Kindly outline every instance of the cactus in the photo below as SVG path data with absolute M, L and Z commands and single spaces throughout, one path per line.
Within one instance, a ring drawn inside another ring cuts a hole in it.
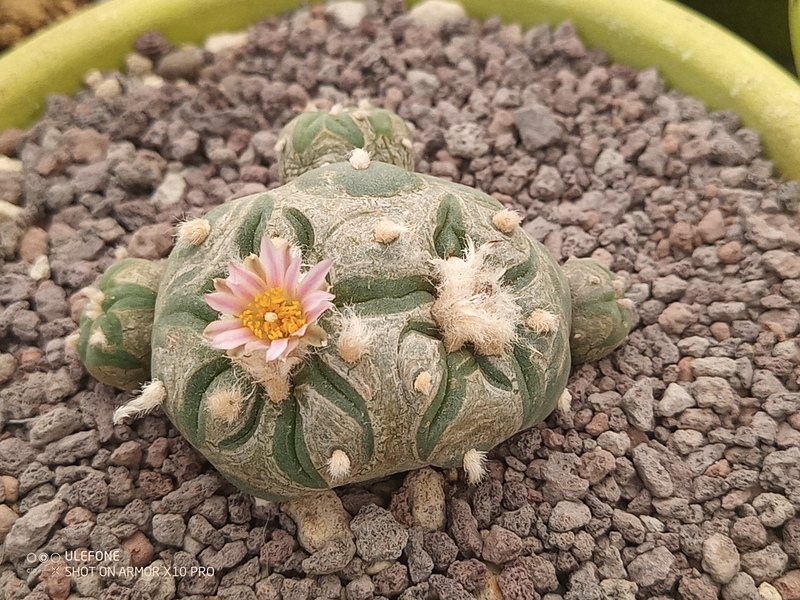
M 280 133 L 277 145 L 280 161 L 280 183 L 286 183 L 304 173 L 320 166 L 344 160 L 353 149 L 364 149 L 369 155 L 370 159 L 396 165 L 413 171 L 413 160 L 412 135 L 408 126 L 400 117 L 388 110 L 371 108 L 365 104 L 354 110 L 345 110 L 335 107 L 331 112 L 309 111 L 292 120 Z
M 126 390 L 136 389 L 150 378 L 150 342 L 158 284 L 164 264 L 141 259 L 123 259 L 110 267 L 100 279 L 96 287 L 84 288 L 83 293 L 88 300 L 80 321 L 79 355 L 90 374 L 103 383 Z
M 178 428 L 232 483 L 257 496 L 275 501 L 427 465 L 463 467 L 470 484 L 482 478 L 487 450 L 546 417 L 554 408 L 568 406 L 566 387 L 572 360 L 592 360 L 618 346 L 631 324 L 631 312 L 610 272 L 591 261 L 572 261 L 562 270 L 545 248 L 522 232 L 519 216 L 479 191 L 373 159 L 369 149 L 353 149 L 350 144 L 325 157 L 331 164 L 305 171 L 277 189 L 225 203 L 198 220 L 184 224 L 161 276 L 152 329 L 152 379 L 139 398 L 115 414 L 117 420 L 160 406 Z M 285 132 L 313 121 L 303 114 Z M 397 137 L 391 139 L 392 152 L 409 146 Z M 320 147 L 316 157 L 302 156 L 309 166 L 327 151 Z M 286 142 L 290 160 L 298 149 Z

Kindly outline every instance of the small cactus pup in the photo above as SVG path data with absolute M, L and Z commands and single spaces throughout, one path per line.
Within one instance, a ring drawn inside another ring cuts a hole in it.
M 544 247 L 521 231 L 519 216 L 482 192 L 374 159 L 368 150 L 347 145 L 325 165 L 302 172 L 277 189 L 224 203 L 182 232 L 161 274 L 152 327 L 152 376 L 139 397 L 115 412 L 116 422 L 160 406 L 184 436 L 233 484 L 258 497 L 281 502 L 342 484 L 363 481 L 424 466 L 463 467 L 469 484 L 483 478 L 486 451 L 570 403 L 566 386 L 572 363 L 571 344 L 581 361 L 611 352 L 631 326 L 631 305 L 620 299 L 611 274 L 590 261 L 585 275 L 573 267 L 562 269 Z M 574 316 L 598 314 L 609 321 L 600 328 Z
M 328 112 L 318 111 L 310 104 L 308 110 L 289 122 L 280 133 L 276 148 L 279 155 L 279 175 L 282 184 L 308 171 L 324 165 L 342 161 L 354 148 L 367 151 L 370 159 L 393 164 L 408 170 L 414 170 L 414 159 L 411 130 L 404 120 L 391 111 L 373 108 L 363 101 L 357 109 L 352 110 L 336 105 Z
M 137 389 L 150 378 L 151 336 L 158 283 L 163 269 L 163 263 L 141 259 L 127 258 L 114 264 L 105 272 L 96 285 L 81 290 L 87 301 L 80 320 L 78 346 L 79 356 L 90 374 L 101 382 L 125 390 Z

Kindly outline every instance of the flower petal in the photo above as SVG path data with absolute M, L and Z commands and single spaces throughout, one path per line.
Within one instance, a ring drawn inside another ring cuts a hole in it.
M 266 353 L 265 358 L 267 362 L 275 360 L 288 353 L 288 341 L 286 338 L 283 338 L 272 341 Z
M 264 289 L 268 288 L 266 274 L 262 263 L 257 255 L 252 254 L 245 258 L 243 265 L 245 269 L 256 275 L 261 281 Z
M 252 341 L 248 342 L 243 349 L 244 353 L 251 353 L 260 350 L 266 350 L 270 347 L 271 343 L 269 340 L 262 340 L 257 338 Z
M 213 293 L 205 294 L 204 298 L 207 304 L 213 309 L 227 315 L 239 315 L 247 308 L 248 304 L 247 300 L 238 297 L 234 295 L 223 292 L 215 292 Z
M 246 269 L 232 262 L 229 268 L 230 271 L 227 280 L 229 286 L 238 296 L 251 299 L 261 292 L 265 291 L 265 282 L 260 279 L 257 275 Z
M 302 298 L 314 291 L 325 289 L 326 284 L 325 279 L 333 264 L 332 260 L 328 259 L 314 265 L 303 277 L 298 288 L 297 295 Z
M 207 325 L 203 333 L 208 338 L 223 332 L 235 330 L 241 328 L 242 326 L 241 320 L 237 318 L 226 317 L 213 321 Z
M 309 324 L 306 332 L 302 339 L 306 343 L 314 347 L 322 347 L 326 345 L 327 339 L 327 334 L 323 328 L 313 324 Z
M 254 339 L 253 333 L 245 327 L 229 331 L 224 331 L 215 335 L 211 339 L 211 344 L 213 348 L 227 350 L 234 349 L 244 345 Z
M 281 286 L 286 292 L 288 298 L 295 298 L 299 281 L 301 264 L 302 260 L 300 257 L 293 257 L 286 272 L 284 274 Z
M 267 283 L 269 287 L 280 287 L 290 259 L 289 248 L 289 244 L 282 244 L 280 248 L 277 248 L 270 237 L 266 234 L 262 239 L 260 249 L 260 259 L 264 267 L 267 278 Z
M 309 303 L 303 305 L 303 312 L 308 322 L 314 322 L 327 310 L 334 308 L 334 304 L 330 302 L 328 298 L 322 297 L 317 300 L 308 302 Z

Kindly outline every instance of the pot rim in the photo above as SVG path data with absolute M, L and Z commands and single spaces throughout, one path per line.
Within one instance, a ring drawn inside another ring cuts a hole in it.
M 656 67 L 670 86 L 701 100 L 712 110 L 728 109 L 738 113 L 744 125 L 760 132 L 766 153 L 785 178 L 800 178 L 800 82 L 748 43 L 711 20 L 670 0 L 493 0 L 459 0 L 472 18 L 484 19 L 497 14 L 506 22 L 517 22 L 524 28 L 543 23 L 554 25 L 570 19 L 587 45 L 603 47 L 613 60 L 639 68 Z M 0 129 L 28 126 L 42 112 L 48 93 L 73 93 L 81 87 L 84 74 L 91 69 L 119 69 L 139 34 L 157 28 L 175 44 L 199 42 L 212 33 L 240 30 L 262 18 L 278 15 L 304 4 L 299 0 L 107 0 L 80 10 L 68 18 L 43 30 L 0 57 Z M 409 0 L 411 6 L 422 0 Z

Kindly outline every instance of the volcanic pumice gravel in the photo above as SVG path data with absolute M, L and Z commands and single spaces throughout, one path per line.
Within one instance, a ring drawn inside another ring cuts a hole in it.
M 749 600 L 800 599 L 800 407 L 798 353 L 800 278 L 797 184 L 776 179 L 756 136 L 727 111 L 708 112 L 699 101 L 666 91 L 657 73 L 611 64 L 601 50 L 587 50 L 570 25 L 522 30 L 494 19 L 480 25 L 453 12 L 417 17 L 397 1 L 312 7 L 256 25 L 245 34 L 215 37 L 204 48 L 173 48 L 158 33 L 144 34 L 127 60 L 127 73 L 87 73 L 88 88 L 73 99 L 54 95 L 43 118 L 27 131 L 0 134 L 0 362 L 0 597 L 14 599 L 218 597 L 223 600 L 347 598 L 560 600 L 658 598 Z M 130 398 L 87 377 L 67 339 L 85 301 L 77 293 L 122 254 L 156 259 L 168 255 L 176 222 L 201 216 L 217 203 L 277 186 L 275 144 L 280 127 L 312 101 L 321 109 L 363 101 L 395 110 L 415 127 L 416 170 L 481 188 L 524 215 L 524 229 L 559 258 L 593 256 L 621 274 L 639 313 L 631 337 L 611 357 L 576 369 L 569 383 L 573 405 L 492 451 L 485 481 L 468 487 L 461 471 L 430 468 L 287 503 L 258 502 L 226 483 L 159 412 L 126 426 L 112 426 L 112 410 Z

